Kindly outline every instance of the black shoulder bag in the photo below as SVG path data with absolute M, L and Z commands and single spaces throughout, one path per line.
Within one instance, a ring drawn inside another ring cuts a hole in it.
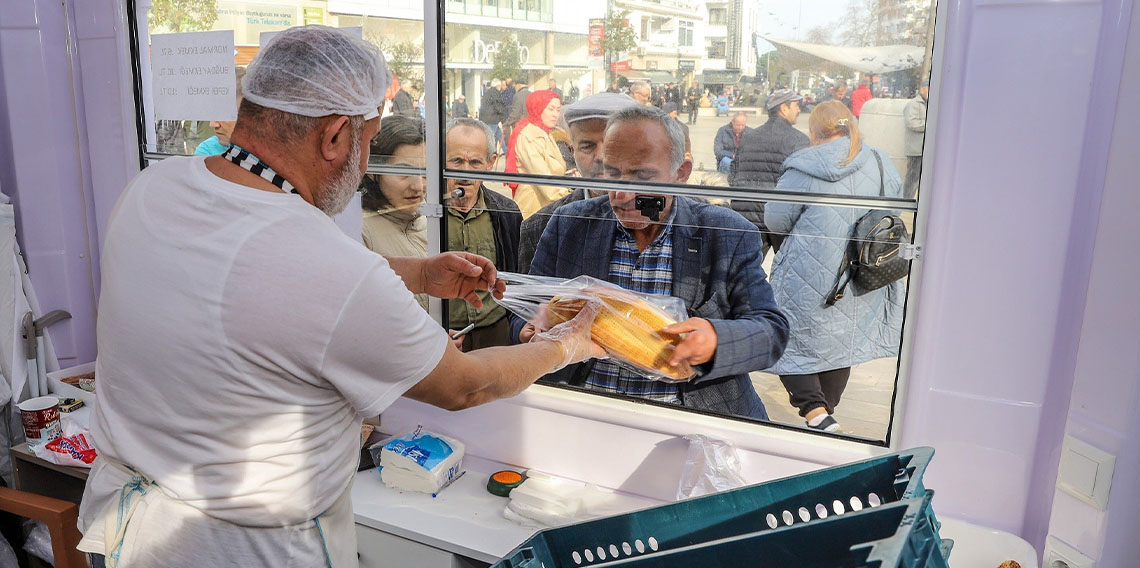
M 869 292 L 883 287 L 908 275 L 910 261 L 902 257 L 902 246 L 910 244 L 910 237 L 900 217 L 884 210 L 871 210 L 857 220 L 852 230 L 835 285 L 825 298 L 826 305 L 830 306 L 843 297 L 847 285 L 853 282 L 860 292 Z M 871 150 L 878 164 L 880 176 L 880 198 L 885 196 L 883 167 L 881 159 L 877 152 Z

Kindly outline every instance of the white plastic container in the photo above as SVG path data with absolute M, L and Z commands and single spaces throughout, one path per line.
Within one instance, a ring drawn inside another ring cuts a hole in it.
M 95 362 L 89 363 L 53 372 L 47 373 L 49 392 L 60 398 L 73 398 L 81 400 L 88 406 L 92 406 L 95 404 L 96 394 L 69 385 L 62 382 L 63 378 L 89 373 L 95 371 Z M 96 392 L 98 391 L 98 386 L 96 386 Z
M 1005 561 L 1013 560 L 1019 563 L 1022 568 L 1038 568 L 1038 555 L 1029 543 L 1013 534 L 959 520 L 938 516 L 942 526 L 939 531 L 939 537 L 955 541 L 949 559 L 950 568 L 996 568 Z

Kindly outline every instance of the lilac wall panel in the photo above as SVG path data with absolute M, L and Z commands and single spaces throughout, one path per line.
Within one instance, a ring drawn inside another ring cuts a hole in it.
M 3 80 L 6 117 L 0 139 L 4 139 L 5 188 L 16 201 L 19 234 L 40 303 L 45 310 L 64 309 L 72 313 L 74 319 L 50 329 L 63 366 L 95 358 L 93 270 L 88 242 L 88 195 L 79 136 L 67 37 L 67 20 L 62 2 L 6 1 L 0 20 L 0 70 Z
M 138 154 L 135 146 L 132 81 L 125 20 L 122 16 L 122 3 L 116 0 L 86 0 L 72 3 L 77 40 L 76 59 L 81 91 L 82 132 L 89 148 L 92 192 L 92 240 L 101 246 L 107 220 L 120 193 L 138 170 Z
M 1066 434 L 1117 456 L 1107 512 L 1060 492 L 1053 504 L 1049 532 L 1105 566 L 1132 566 L 1140 556 L 1140 543 L 1136 538 L 1140 517 L 1140 419 L 1136 410 L 1140 405 L 1140 298 L 1135 290 L 1140 274 L 1140 265 L 1135 261 L 1136 243 L 1140 242 L 1140 225 L 1136 222 L 1140 204 L 1136 181 L 1140 176 L 1140 161 L 1136 160 L 1140 139 L 1140 109 L 1127 102 L 1140 86 L 1140 19 L 1132 12 L 1131 26 L 1119 89 L 1119 102 L 1115 122 L 1111 126 L 1111 144 L 1089 281 L 1084 320 L 1079 342 Z M 1128 28 L 1127 12 L 1121 23 Z
M 1025 2 L 951 4 L 943 74 L 933 179 L 925 206 L 930 219 L 922 280 L 917 294 L 916 329 L 906 410 L 901 435 L 902 447 L 929 443 L 939 449 L 928 485 L 938 489 L 939 509 L 1019 534 L 1025 526 L 1025 508 L 1037 462 L 1035 450 L 1042 422 L 1056 419 L 1042 414 L 1053 371 L 1052 358 L 1064 299 L 1062 285 L 1074 201 L 1080 198 L 1078 177 L 1101 18 L 1100 2 Z

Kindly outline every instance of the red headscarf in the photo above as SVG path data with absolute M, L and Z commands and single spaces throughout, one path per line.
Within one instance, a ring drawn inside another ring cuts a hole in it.
M 519 121 L 512 130 L 508 143 L 508 150 L 506 159 L 505 172 L 518 172 L 516 146 L 518 136 L 526 125 L 534 124 L 548 134 L 554 129 L 544 125 L 541 118 L 543 112 L 552 100 L 559 98 L 552 90 L 542 90 L 533 92 L 528 95 L 525 103 L 527 111 L 527 116 Z M 508 184 L 513 191 L 518 187 L 517 183 Z

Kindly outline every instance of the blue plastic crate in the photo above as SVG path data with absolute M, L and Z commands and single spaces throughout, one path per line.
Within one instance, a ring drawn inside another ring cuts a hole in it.
M 863 567 L 946 568 L 945 554 L 930 501 L 933 494 L 922 485 L 922 476 L 934 452 L 932 448 L 921 448 L 625 514 L 539 532 L 497 564 L 493 568 L 555 568 L 596 567 L 769 566 L 786 568 Z

